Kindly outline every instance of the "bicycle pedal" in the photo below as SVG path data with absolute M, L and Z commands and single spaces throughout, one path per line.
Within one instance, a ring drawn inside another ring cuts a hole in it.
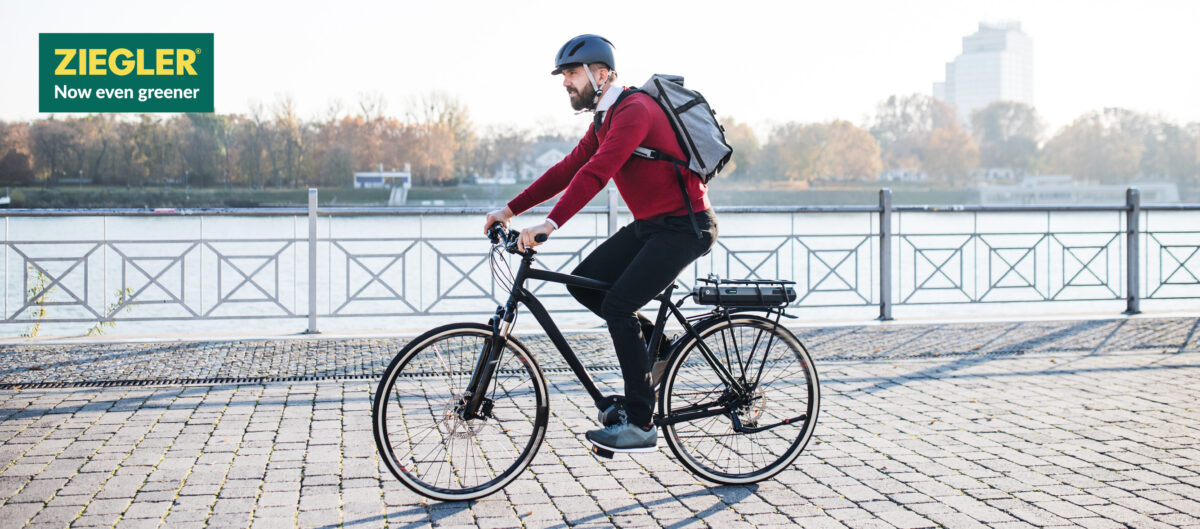
M 597 445 L 593 444 L 592 447 L 592 452 L 599 457 L 602 457 L 608 459 L 612 459 L 615 454 L 613 451 L 603 448 Z

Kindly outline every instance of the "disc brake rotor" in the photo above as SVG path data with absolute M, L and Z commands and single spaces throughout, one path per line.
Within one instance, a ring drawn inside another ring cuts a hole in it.
M 460 410 L 465 399 L 463 395 L 454 395 L 444 404 L 442 412 L 437 419 L 438 429 L 445 439 L 467 439 L 475 437 L 491 429 L 498 429 L 498 423 L 491 415 L 491 404 L 490 400 L 481 406 L 481 412 L 486 417 L 468 420 L 464 419 Z

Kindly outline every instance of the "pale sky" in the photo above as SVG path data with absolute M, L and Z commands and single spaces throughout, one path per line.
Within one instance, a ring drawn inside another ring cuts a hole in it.
M 215 107 L 219 113 L 245 113 L 254 100 L 270 105 L 282 94 L 292 95 L 303 118 L 324 116 L 336 98 L 353 111 L 362 92 L 379 92 L 387 101 L 389 114 L 399 115 L 415 95 L 444 90 L 464 101 L 480 131 L 494 124 L 536 129 L 541 123 L 582 130 L 588 118 L 573 115 L 559 78 L 548 75 L 559 46 L 579 33 L 600 33 L 615 43 L 617 67 L 623 85 L 639 85 L 653 72 L 685 74 L 688 85 L 702 91 L 719 114 L 730 115 L 764 133 L 774 124 L 845 119 L 862 125 L 879 101 L 891 94 L 930 93 L 932 83 L 944 79 L 944 65 L 961 52 L 961 38 L 976 31 L 979 21 L 1016 20 L 1034 42 L 1034 104 L 1052 131 L 1088 111 L 1114 105 L 1163 115 L 1181 124 L 1200 120 L 1200 1 L 927 0 L 923 1 L 664 2 L 608 0 L 598 2 L 402 1 L 383 2 L 325 1 L 258 2 L 245 0 L 205 2 L 0 0 L 0 120 L 24 120 L 45 117 L 37 112 L 37 41 L 40 32 L 212 32 L 215 40 Z

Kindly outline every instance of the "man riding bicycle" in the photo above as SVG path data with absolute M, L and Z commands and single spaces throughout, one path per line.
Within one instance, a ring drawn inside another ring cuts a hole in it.
M 717 239 L 717 223 L 708 198 L 706 185 L 691 171 L 683 170 L 682 191 L 675 168 L 671 163 L 632 156 L 637 147 L 647 147 L 679 159 L 686 156 L 664 111 L 650 96 L 637 92 L 620 97 L 627 88 L 614 84 L 617 78 L 612 44 L 601 36 L 586 34 L 571 39 L 558 50 L 552 75 L 561 75 L 574 110 L 594 112 L 594 121 L 573 151 L 500 209 L 487 214 L 485 231 L 498 221 L 507 225 L 513 217 L 563 192 L 543 223 L 523 229 L 518 244 L 521 250 L 539 245 L 537 235 L 548 235 L 562 226 L 612 179 L 635 219 L 597 247 L 571 273 L 613 284 L 607 293 L 579 287 L 567 287 L 573 298 L 606 321 L 623 374 L 625 391 L 617 423 L 586 433 L 590 442 L 613 452 L 653 451 L 658 435 L 652 421 L 654 394 L 650 380 L 651 358 L 646 349 L 653 323 L 637 311 L 672 283 L 684 268 L 709 251 Z

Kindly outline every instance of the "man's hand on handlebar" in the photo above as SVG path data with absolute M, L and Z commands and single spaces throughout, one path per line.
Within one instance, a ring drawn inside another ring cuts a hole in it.
M 496 222 L 500 222 L 504 228 L 508 226 L 512 217 L 514 216 L 512 210 L 506 206 L 504 208 L 492 211 L 487 214 L 484 226 L 484 230 L 486 234 Z
M 496 221 L 487 229 L 486 234 L 493 244 L 503 245 L 509 252 L 525 255 L 533 247 L 546 241 L 549 235 L 554 230 L 553 225 L 547 222 L 540 226 L 531 227 L 519 232 L 507 229 L 502 222 Z M 522 241 L 524 237 L 528 237 L 528 243 Z
M 542 244 L 555 229 L 548 220 L 539 225 L 523 229 L 517 243 L 518 249 L 523 253 L 527 248 L 531 248 Z

